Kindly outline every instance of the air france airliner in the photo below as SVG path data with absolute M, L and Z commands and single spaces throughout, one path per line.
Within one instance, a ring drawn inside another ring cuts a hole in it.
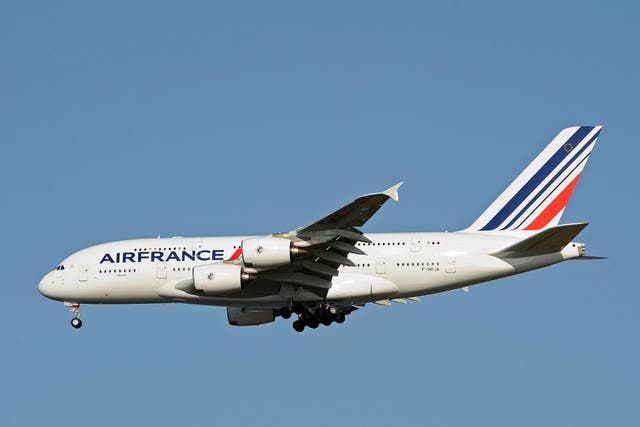
M 589 224 L 583 223 L 560 224 L 561 217 L 599 136 L 602 126 L 580 126 L 563 129 L 487 209 L 468 228 L 454 232 L 363 233 L 360 229 L 388 199 L 398 200 L 399 183 L 384 191 L 361 196 L 317 221 L 291 231 L 261 236 L 151 238 L 119 241 L 97 245 L 79 251 L 66 258 L 40 281 L 39 290 L 45 297 L 65 303 L 73 314 L 71 326 L 81 328 L 80 304 L 184 303 L 226 307 L 229 324 L 239 326 L 260 325 L 295 316 L 292 326 L 296 332 L 344 322 L 348 315 L 370 302 L 388 306 L 419 300 L 420 296 L 462 288 L 574 259 L 596 259 L 585 254 L 585 244 L 572 241 Z

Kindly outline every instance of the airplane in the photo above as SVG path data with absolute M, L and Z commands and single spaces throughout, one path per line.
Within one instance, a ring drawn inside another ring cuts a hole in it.
M 65 303 L 73 314 L 71 326 L 81 328 L 80 304 L 184 303 L 227 307 L 228 324 L 239 326 L 261 325 L 297 315 L 291 326 L 297 332 L 343 322 L 351 313 L 370 302 L 386 306 L 418 300 L 421 296 L 462 288 L 552 265 L 566 260 L 602 258 L 586 255 L 585 244 L 572 241 L 589 223 L 560 224 L 561 217 L 599 136 L 602 126 L 576 126 L 563 129 L 480 216 L 466 229 L 453 232 L 364 233 L 360 229 L 388 199 L 398 200 L 399 183 L 381 192 L 364 195 L 313 223 L 290 231 L 263 236 L 183 237 L 126 240 L 96 245 L 71 254 L 39 282 L 39 291 L 45 297 Z

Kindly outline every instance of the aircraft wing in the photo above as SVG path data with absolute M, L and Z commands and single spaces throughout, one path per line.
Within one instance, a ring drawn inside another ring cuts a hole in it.
M 289 239 L 300 254 L 293 258 L 291 264 L 271 269 L 255 272 L 257 278 L 304 287 L 318 295 L 325 296 L 331 285 L 332 277 L 338 275 L 338 268 L 343 265 L 350 266 L 356 265 L 347 257 L 350 253 L 362 255 L 366 253 L 358 246 L 358 242 L 371 243 L 357 227 L 364 225 L 380 208 L 389 198 L 398 201 L 398 189 L 403 183 L 401 182 L 382 192 L 363 195 L 312 224 L 284 233 L 279 233 L 271 236 Z
M 364 225 L 379 209 L 390 197 L 396 202 L 398 199 L 398 189 L 403 183 L 402 181 L 382 192 L 364 195 L 357 198 L 353 201 L 319 220 L 305 227 L 295 230 L 297 234 L 309 235 L 318 232 L 339 229 L 349 230 Z

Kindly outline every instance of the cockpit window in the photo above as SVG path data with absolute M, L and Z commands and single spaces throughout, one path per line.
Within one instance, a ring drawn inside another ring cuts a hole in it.
M 65 269 L 64 266 L 65 265 L 60 265 L 56 267 L 56 270 L 63 270 Z

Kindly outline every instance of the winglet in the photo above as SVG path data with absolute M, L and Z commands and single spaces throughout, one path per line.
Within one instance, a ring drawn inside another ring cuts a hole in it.
M 384 191 L 383 193 L 391 198 L 395 201 L 399 201 L 398 190 L 403 184 L 403 182 L 400 182 Z

